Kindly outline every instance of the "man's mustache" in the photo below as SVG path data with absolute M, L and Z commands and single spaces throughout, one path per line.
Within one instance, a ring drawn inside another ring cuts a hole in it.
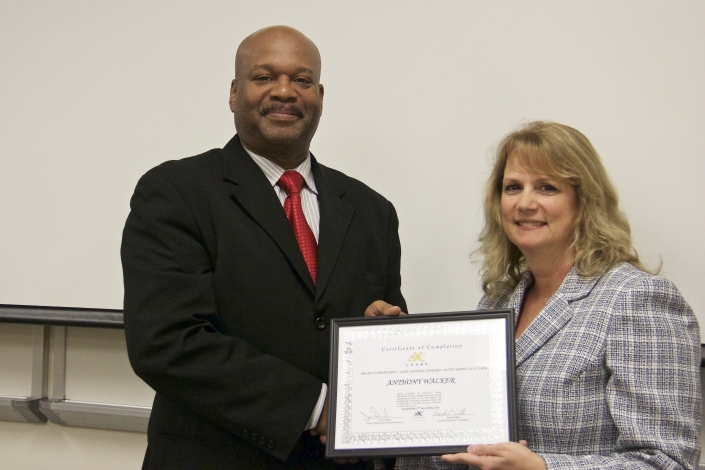
M 298 116 L 298 117 L 303 118 L 304 116 L 304 111 L 296 105 L 276 104 L 270 104 L 262 107 L 259 112 L 261 116 L 274 112 L 281 112 Z

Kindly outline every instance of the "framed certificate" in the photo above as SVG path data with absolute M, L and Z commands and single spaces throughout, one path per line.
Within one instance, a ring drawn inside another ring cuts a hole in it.
M 331 323 L 332 344 L 330 366 L 329 407 L 326 450 L 326 458 L 385 457 L 411 455 L 437 455 L 465 451 L 469 444 L 517 441 L 515 377 L 514 332 L 514 314 L 512 309 L 502 310 L 405 315 L 394 317 L 377 317 L 334 319 Z

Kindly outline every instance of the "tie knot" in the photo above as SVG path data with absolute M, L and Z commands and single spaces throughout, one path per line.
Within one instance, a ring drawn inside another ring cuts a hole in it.
M 286 193 L 288 195 L 295 194 L 299 194 L 302 187 L 304 183 L 304 179 L 302 175 L 296 171 L 293 170 L 289 170 L 284 172 L 280 178 L 277 183 Z

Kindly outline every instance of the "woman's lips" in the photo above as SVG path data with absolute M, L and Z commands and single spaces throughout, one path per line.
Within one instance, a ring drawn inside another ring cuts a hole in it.
M 522 227 L 537 227 L 546 225 L 546 223 L 545 222 L 535 221 L 516 221 L 515 224 Z

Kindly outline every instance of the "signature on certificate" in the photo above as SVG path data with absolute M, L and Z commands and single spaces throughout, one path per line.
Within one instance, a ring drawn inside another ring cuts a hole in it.
M 370 407 L 369 411 L 368 413 L 360 412 L 363 416 L 363 418 L 367 423 L 384 422 L 400 419 L 403 419 L 400 417 L 390 415 L 385 407 L 381 415 L 375 407 Z
M 470 416 L 473 414 L 466 413 L 466 409 L 464 408 L 460 408 L 458 409 L 447 409 L 443 411 L 434 411 L 433 416 L 443 416 L 447 417 L 456 416 Z

